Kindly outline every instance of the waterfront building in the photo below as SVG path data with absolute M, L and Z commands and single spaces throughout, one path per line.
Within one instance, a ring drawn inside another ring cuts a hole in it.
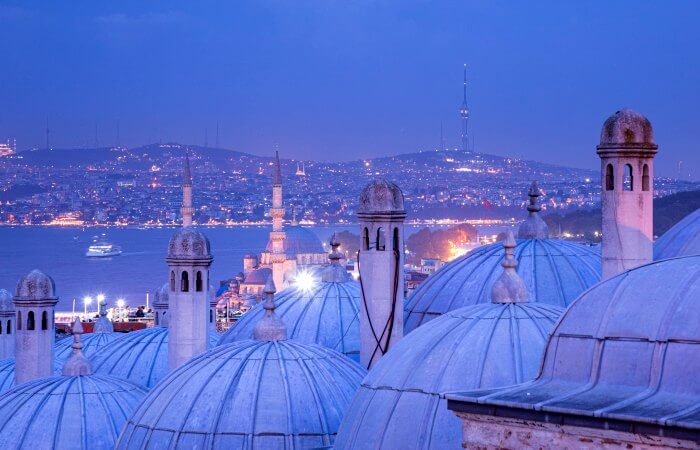
M 550 238 L 547 224 L 539 217 L 538 199 L 541 193 L 534 181 L 528 192 L 528 216 L 519 228 L 515 255 L 519 265 L 519 274 L 527 286 L 533 301 L 565 308 L 581 293 L 601 280 L 601 256 L 597 248 L 577 243 Z M 505 254 L 503 246 L 498 242 L 482 246 L 448 263 L 424 281 L 407 300 L 404 311 L 404 329 L 407 333 L 447 312 L 466 306 L 490 302 L 490 289 L 500 272 L 500 266 Z
M 353 398 L 343 420 L 335 446 L 336 450 L 370 448 L 439 450 L 459 447 L 461 440 L 461 425 L 459 420 L 447 410 L 444 392 L 469 389 L 485 389 L 515 384 L 532 379 L 536 375 L 549 332 L 563 311 L 561 307 L 530 301 L 527 287 L 516 271 L 517 263 L 514 254 L 516 244 L 511 232 L 503 242 L 505 257 L 502 262 L 503 268 L 489 290 L 492 301 L 450 311 L 431 321 L 406 336 L 372 368 Z
M 277 295 L 275 302 L 276 306 L 275 313 L 285 322 L 289 338 L 302 343 L 318 344 L 335 350 L 358 362 L 360 350 L 359 326 L 360 290 L 359 283 L 351 278 L 339 262 L 342 256 L 338 250 L 339 244 L 334 234 L 330 241 L 331 251 L 329 255 L 330 264 L 313 272 L 308 273 L 306 278 L 297 282 Z M 263 304 L 257 304 L 220 338 L 220 345 L 252 338 L 255 328 L 266 312 Z
M 325 347 L 300 343 L 288 338 L 285 323 L 275 314 L 274 283 L 270 277 L 265 289 L 265 313 L 255 328 L 253 338 L 220 346 L 193 359 L 173 372 L 148 394 L 127 422 L 116 445 L 116 449 L 149 448 L 169 448 L 173 449 L 212 448 L 305 449 L 332 445 L 345 409 L 365 373 L 361 367 L 341 354 Z

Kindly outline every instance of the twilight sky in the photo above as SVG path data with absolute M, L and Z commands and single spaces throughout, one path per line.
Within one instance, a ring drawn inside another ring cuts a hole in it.
M 99 145 L 115 145 L 118 122 L 122 144 L 133 146 L 160 140 L 203 145 L 206 127 L 212 147 L 218 120 L 221 147 L 268 155 L 277 141 L 284 157 L 342 160 L 431 149 L 438 145 L 441 122 L 448 145 L 458 146 L 462 64 L 468 63 L 470 123 L 477 151 L 524 157 L 579 167 L 597 168 L 595 149 L 603 119 L 625 105 L 646 114 L 654 125 L 658 144 L 657 173 L 676 176 L 679 160 L 696 181 L 700 174 L 700 1 L 456 1 L 268 0 L 248 1 L 106 0 L 40 1 L 0 1 L 0 138 L 16 136 L 20 149 L 44 145 L 47 116 L 54 148 L 94 146 L 96 130 Z

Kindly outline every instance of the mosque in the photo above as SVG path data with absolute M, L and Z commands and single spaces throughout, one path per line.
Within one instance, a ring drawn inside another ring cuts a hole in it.
M 285 247 L 279 164 L 275 176 L 270 247 L 240 281 L 265 268 L 261 299 L 224 335 L 213 329 L 216 303 L 210 292 L 210 269 L 216 253 L 203 233 L 191 226 L 191 182 L 187 160 L 182 210 L 183 226 L 174 232 L 165 250 L 167 267 L 154 302 L 156 326 L 117 337 L 102 310 L 95 336 L 84 335 L 79 320 L 72 325 L 72 337 L 55 343 L 53 315 L 59 294 L 51 277 L 35 269 L 20 280 L 13 295 L 0 290 L 0 445 L 5 448 L 68 449 L 390 449 L 603 448 L 648 449 L 700 447 L 700 291 L 700 212 L 693 213 L 653 243 L 653 161 L 658 150 L 650 121 L 637 112 L 623 108 L 605 121 L 597 150 L 601 163 L 603 239 L 600 249 L 553 240 L 539 214 L 537 185 L 531 186 L 527 219 L 501 242 L 474 251 L 438 270 L 408 299 L 404 299 L 404 221 L 407 214 L 401 187 L 382 178 L 369 183 L 359 195 L 357 211 L 360 227 L 359 280 L 353 280 L 341 266 L 337 240 L 330 238 L 330 252 L 299 253 L 295 243 Z M 289 282 L 295 271 L 313 264 L 316 281 L 310 285 Z M 299 255 L 317 255 L 312 264 Z

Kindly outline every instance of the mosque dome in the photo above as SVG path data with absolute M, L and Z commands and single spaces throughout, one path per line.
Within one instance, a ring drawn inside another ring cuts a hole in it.
M 700 365 L 700 256 L 684 256 L 651 263 L 621 273 L 595 286 L 580 296 L 565 312 L 554 330 L 546 348 L 541 373 L 537 379 L 520 385 L 484 393 L 474 392 L 463 394 L 466 399 L 478 398 L 485 408 L 502 405 L 521 410 L 531 410 L 573 415 L 613 421 L 619 424 L 631 421 L 652 429 L 658 425 L 697 430 L 700 426 L 700 388 L 697 379 Z
M 256 338 L 223 345 L 196 357 L 175 370 L 152 390 L 128 420 L 116 445 L 117 449 L 154 447 L 182 448 L 230 448 L 299 449 L 332 445 L 344 411 L 365 373 L 362 367 L 335 351 L 317 345 L 303 344 L 287 339 L 283 323 L 275 314 L 272 283 L 268 281 L 265 289 L 268 314 L 258 323 L 255 332 Z
M 0 396 L 15 386 L 15 361 L 14 357 L 11 357 L 0 360 Z M 64 361 L 55 360 L 54 365 L 54 375 L 60 375 L 62 366 Z
M 272 272 L 271 268 L 259 268 L 252 271 L 245 277 L 243 283 L 248 284 L 260 285 L 264 285 L 269 276 L 271 276 Z
M 13 302 L 13 298 L 12 294 L 8 291 L 4 289 L 0 289 L 0 312 L 10 312 L 15 310 Z
M 325 253 L 321 241 L 312 230 L 297 225 L 292 225 L 284 227 L 285 239 L 283 240 L 284 252 L 288 255 Z M 272 241 L 269 240 L 265 249 L 266 252 L 272 252 Z M 265 280 L 262 281 L 264 285 Z
M 126 336 L 126 333 L 117 333 L 113 332 L 105 333 L 93 333 L 95 332 L 82 335 L 83 351 L 86 357 L 90 358 L 101 348 L 114 341 Z M 60 370 L 65 362 L 69 359 L 72 354 L 72 347 L 73 341 L 70 337 L 57 341 L 54 345 L 54 355 L 57 367 Z
M 332 238 L 331 265 L 322 268 L 316 272 L 314 280 L 310 280 L 310 286 L 294 284 L 276 296 L 276 314 L 285 322 L 289 338 L 301 343 L 318 344 L 338 351 L 359 362 L 359 315 L 360 287 L 338 263 L 339 256 L 336 251 L 338 243 Z M 254 328 L 265 313 L 264 304 L 258 303 L 221 337 L 219 345 L 252 338 Z
M 168 254 L 168 258 L 183 259 L 211 258 L 210 244 L 207 238 L 200 232 L 190 227 L 183 227 L 177 229 L 169 241 Z
M 112 449 L 116 438 L 128 415 L 146 394 L 144 389 L 130 382 L 112 377 L 92 374 L 90 364 L 82 353 L 80 321 L 76 321 L 74 327 L 73 352 L 70 361 L 65 364 L 63 376 L 43 377 L 17 386 L 0 397 L 0 445 L 4 448 L 104 449 Z
M 366 185 L 360 194 L 358 213 L 383 212 L 405 212 L 403 193 L 397 185 L 385 179 L 376 179 Z
M 601 257 L 598 249 L 580 244 L 560 240 L 544 239 L 533 239 L 531 240 L 517 240 L 515 256 L 519 264 L 518 274 L 523 278 L 532 299 L 537 302 L 562 307 L 566 307 L 584 291 L 601 280 Z M 488 289 L 499 275 L 501 262 L 505 254 L 501 242 L 480 247 L 450 262 L 425 280 L 407 300 L 404 312 L 404 330 L 408 333 L 423 324 L 449 311 L 466 306 L 490 302 Z
M 168 328 L 162 327 L 153 327 L 127 333 L 122 337 L 111 342 L 99 348 L 91 357 L 94 372 L 122 378 L 146 387 L 150 389 L 166 376 L 168 372 Z M 219 335 L 211 333 L 209 337 L 209 348 L 213 347 L 218 343 Z
M 700 209 L 698 209 L 688 215 L 665 233 L 654 243 L 654 260 L 666 259 L 679 256 L 694 255 L 700 255 Z
M 44 300 L 48 299 L 52 300 L 56 300 L 55 289 L 55 285 L 53 279 L 39 270 L 33 270 L 21 278 L 17 286 L 15 296 L 17 300 L 24 301 Z
M 407 449 L 436 449 L 459 448 L 461 441 L 461 421 L 448 408 L 444 393 L 457 390 L 493 388 L 528 381 L 536 376 L 549 333 L 564 310 L 560 307 L 527 301 L 527 289 L 515 271 L 516 261 L 511 256 L 504 261 L 504 269 L 492 286 L 492 302 L 474 305 L 447 312 L 438 318 L 408 334 L 375 365 L 363 381 L 347 410 L 336 440 L 335 449 L 376 448 Z
M 604 124 L 601 133 L 599 151 L 610 148 L 629 147 L 655 150 L 658 146 L 654 142 L 653 128 L 649 120 L 643 115 L 629 108 L 625 108 L 616 112 L 607 119 Z

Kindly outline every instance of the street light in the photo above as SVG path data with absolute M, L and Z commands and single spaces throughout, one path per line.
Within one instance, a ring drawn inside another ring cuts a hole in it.
M 104 301 L 105 297 L 105 295 L 103 294 L 98 294 L 97 297 L 97 301 L 100 302 Z
M 123 310 L 123 309 L 125 305 L 125 300 L 121 298 L 117 299 L 118 315 L 120 321 L 122 320 Z
M 87 296 L 83 298 L 84 308 L 84 315 L 86 319 L 87 317 L 87 309 L 88 305 L 92 302 L 92 298 L 89 296 Z

